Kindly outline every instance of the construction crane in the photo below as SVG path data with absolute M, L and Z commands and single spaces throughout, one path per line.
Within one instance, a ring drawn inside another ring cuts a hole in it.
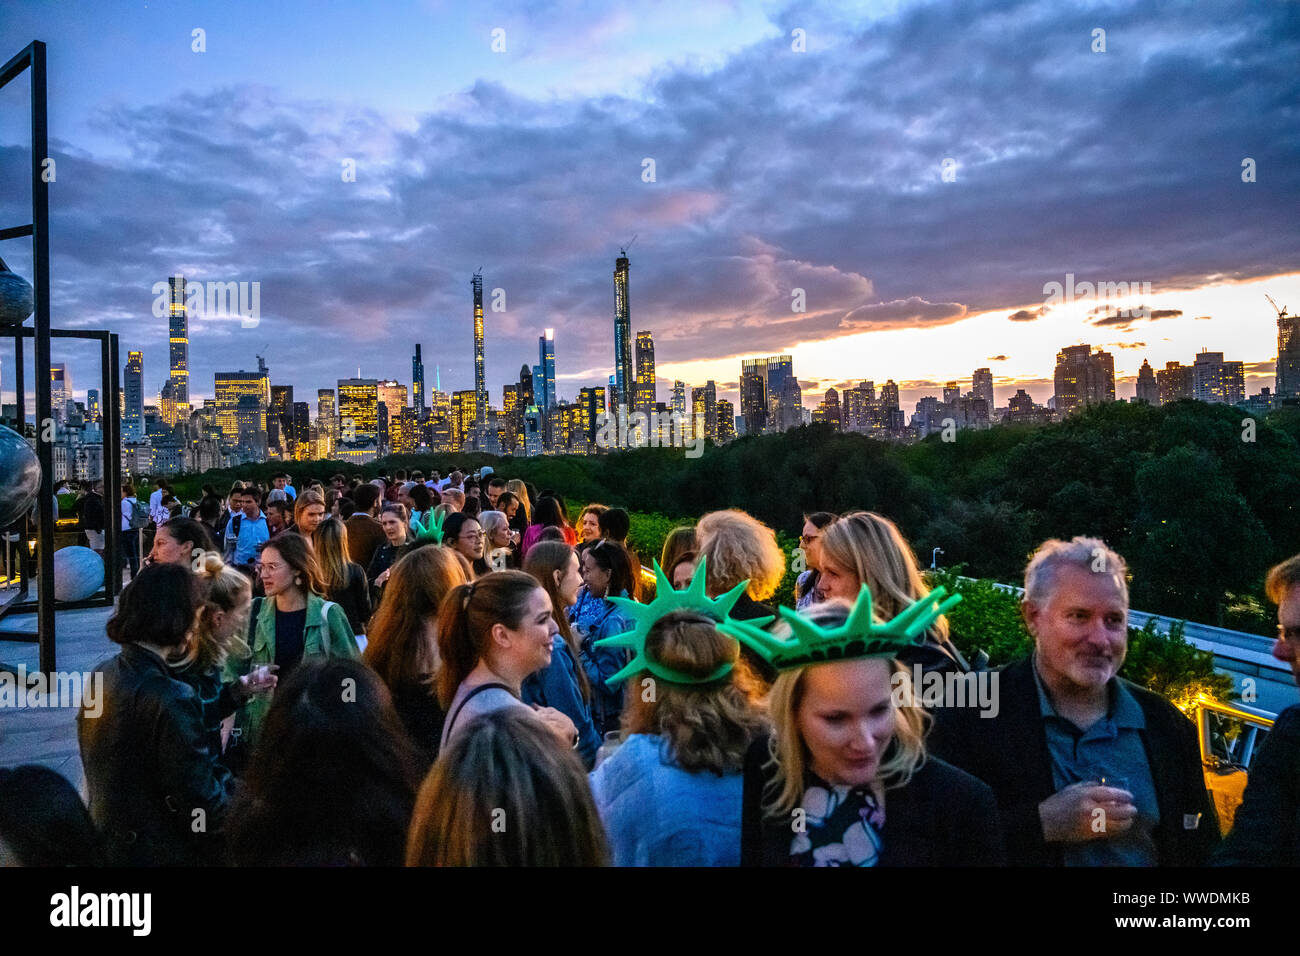
M 1279 308 L 1270 295 L 1265 294 L 1266 297 L 1275 311 L 1277 312 L 1279 321 L 1288 317 L 1286 306 Z
M 639 234 L 635 234 L 625 245 L 620 247 L 620 256 L 627 257 L 627 250 L 630 249 Z

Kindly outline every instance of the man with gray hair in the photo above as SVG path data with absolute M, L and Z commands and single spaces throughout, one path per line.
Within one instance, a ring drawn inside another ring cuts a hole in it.
M 1167 700 L 1117 676 L 1127 653 L 1128 594 L 1125 561 L 1098 538 L 1076 537 L 1069 542 L 1052 539 L 1039 546 L 1026 569 L 1022 616 L 1035 644 L 1031 655 L 1000 670 L 996 716 L 984 717 L 974 708 L 940 708 L 930 744 L 933 753 L 984 780 L 997 794 L 1011 865 L 1050 866 L 1198 866 L 1205 862 L 1219 840 L 1217 816 L 1205 789 L 1195 726 Z

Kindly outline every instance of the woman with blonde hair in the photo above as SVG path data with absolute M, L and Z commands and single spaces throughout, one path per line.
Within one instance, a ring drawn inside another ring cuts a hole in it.
M 820 573 L 817 586 L 827 599 L 854 600 L 863 584 L 871 590 L 877 613 L 886 621 L 892 619 L 899 611 L 931 593 L 920 572 L 913 549 L 892 521 L 876 513 L 859 511 L 848 513 L 826 526 L 820 537 Z M 948 621 L 940 616 L 928 633 L 924 644 L 906 650 L 900 660 L 909 667 L 919 664 L 923 671 L 970 671 L 970 666 L 949 639 Z
M 341 519 L 331 517 L 321 521 L 310 537 L 318 565 L 325 596 L 342 606 L 355 635 L 365 634 L 372 608 L 365 570 L 358 564 L 349 559 L 347 526 Z
M 573 753 L 557 745 L 547 728 L 524 711 L 498 708 L 467 723 L 466 730 L 450 742 L 419 790 L 408 836 L 406 860 L 407 866 L 604 866 L 608 860 L 606 842 L 582 766 Z
M 202 708 L 204 730 L 211 754 L 218 760 L 226 747 L 221 725 L 255 694 L 268 693 L 276 686 L 276 675 L 248 675 L 227 683 L 223 681 L 223 672 L 227 658 L 249 653 L 242 636 L 247 632 L 253 587 L 247 576 L 224 562 L 214 551 L 204 555 L 197 575 L 205 588 L 205 601 L 198 618 L 193 640 L 184 656 L 175 661 L 169 661 L 174 677 L 190 685 L 197 694 Z M 219 761 L 218 769 L 221 774 L 229 773 Z
M 815 606 L 801 616 L 790 612 L 770 635 L 743 622 L 722 629 L 771 649 L 775 639 L 790 634 L 772 660 L 780 672 L 768 697 L 773 733 L 753 743 L 744 768 L 741 863 L 748 866 L 986 866 L 1001 864 L 1005 858 L 996 798 L 986 783 L 928 754 L 924 743 L 927 715 L 913 703 L 907 671 L 894 657 L 899 649 L 915 640 L 930 619 L 907 612 L 917 626 L 903 633 L 903 617 L 894 625 L 879 625 L 872 618 L 869 593 L 864 589 L 855 606 L 834 599 Z
M 520 479 L 512 479 L 507 482 L 507 491 L 514 496 L 518 503 L 518 509 L 512 521 L 511 527 L 523 533 L 532 522 L 532 515 L 533 505 L 524 481 Z
M 370 625 L 364 659 L 379 675 L 390 690 L 397 713 L 425 760 L 425 769 L 436 759 L 445 714 L 437 699 L 435 681 L 439 665 L 437 641 L 437 617 L 444 598 L 456 587 L 468 582 L 465 566 L 448 548 L 420 547 L 403 556 L 392 568 L 386 590 L 389 597 L 381 604 Z
M 731 613 L 732 619 L 745 620 L 774 614 L 774 609 L 763 603 L 774 595 L 786 570 L 785 557 L 771 528 L 738 508 L 706 513 L 696 526 L 697 550 L 707 564 L 706 592 L 711 598 L 725 593 L 743 581 L 748 581 L 748 586 Z
M 647 626 L 642 652 L 646 668 L 629 675 L 632 689 L 622 719 L 624 743 L 590 775 L 593 794 L 607 831 L 615 866 L 735 866 L 739 864 L 743 780 L 742 771 L 747 750 L 768 728 L 758 701 L 762 688 L 749 671 L 735 640 L 719 632 L 716 620 L 702 609 L 674 609 Z M 652 695 L 634 692 L 645 685 L 655 687 Z M 664 603 L 671 607 L 680 603 L 673 594 Z

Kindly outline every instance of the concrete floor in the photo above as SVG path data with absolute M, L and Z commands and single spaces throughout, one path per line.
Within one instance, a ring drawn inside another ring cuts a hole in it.
M 62 773 L 85 797 L 84 778 L 77 739 L 75 707 L 29 709 L 0 706 L 0 768 L 37 763 Z M 92 672 L 99 663 L 117 654 L 118 647 L 106 637 L 105 624 L 112 613 L 112 607 L 59 611 L 56 616 L 56 662 L 59 672 Z M 30 673 L 37 669 L 37 644 L 0 642 L 0 661 L 13 668 L 24 664 Z M 0 620 L 0 627 L 6 630 L 36 632 L 35 614 L 8 615 Z

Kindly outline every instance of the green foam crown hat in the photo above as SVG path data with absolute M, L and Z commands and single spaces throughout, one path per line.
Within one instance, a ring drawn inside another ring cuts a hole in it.
M 675 590 L 656 560 L 652 563 L 657 585 L 654 602 L 644 604 L 625 598 L 610 596 L 609 600 L 625 611 L 635 623 L 634 629 L 594 642 L 596 647 L 628 648 L 635 652 L 631 662 L 605 681 L 611 686 L 644 670 L 669 683 L 688 684 L 705 684 L 721 679 L 733 668 L 733 662 L 725 662 L 708 675 L 699 676 L 682 673 L 647 655 L 645 645 L 649 632 L 659 620 L 673 612 L 688 611 L 713 619 L 724 633 L 722 625 L 730 621 L 729 613 L 750 583 L 747 579 L 715 599 L 708 598 L 705 592 L 706 559 L 702 556 L 686 590 Z M 767 624 L 774 619 L 770 616 L 751 623 Z
M 412 522 L 415 530 L 415 538 L 416 542 L 432 541 L 438 545 L 442 542 L 444 536 L 443 527 L 448 513 L 436 514 L 434 509 L 430 509 L 422 519 L 417 519 Z
M 864 584 L 845 624 L 825 628 L 786 607 L 778 610 L 793 632 L 790 638 L 780 639 L 762 629 L 756 622 L 727 620 L 720 624 L 718 629 L 746 645 L 777 670 L 788 670 L 816 663 L 874 657 L 896 657 L 901 651 L 924 643 L 926 633 L 938 618 L 961 601 L 959 593 L 948 596 L 945 587 L 940 587 L 909 605 L 889 621 L 881 623 L 874 620 L 871 590 Z

